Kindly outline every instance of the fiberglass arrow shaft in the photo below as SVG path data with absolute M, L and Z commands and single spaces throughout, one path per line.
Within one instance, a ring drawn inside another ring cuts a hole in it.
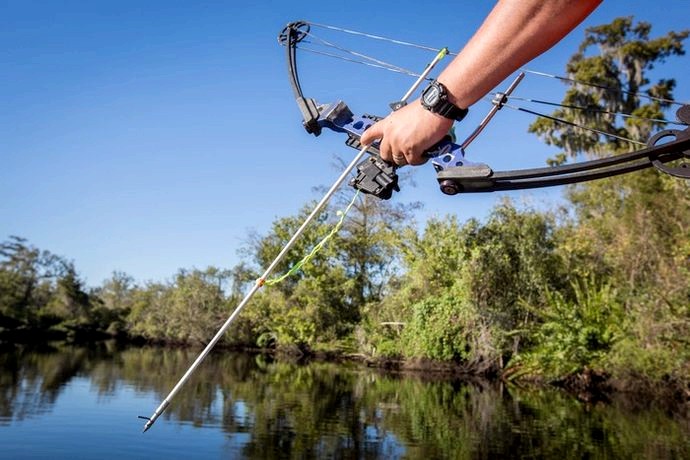
M 403 97 L 401 101 L 406 102 L 420 85 L 437 64 L 439 62 L 447 55 L 449 51 L 447 47 L 443 47 L 437 54 L 434 59 L 430 62 L 422 73 L 414 83 Z
M 369 145 L 363 147 L 331 187 L 287 243 L 281 251 L 253 286 L 215 335 L 196 359 L 147 421 L 144 427 L 144 432 L 150 428 L 159 416 L 163 413 L 174 397 L 184 385 L 210 352 L 242 310 L 254 295 L 263 285 L 268 277 L 302 234 L 308 225 L 327 203 L 340 185 L 345 181 L 351 171 L 366 153 Z
M 140 417 L 147 420 L 142 431 L 146 432 L 166 409 L 171 401 L 203 361 L 257 291 L 262 287 L 268 277 L 302 234 L 308 225 L 327 203 L 335 192 L 344 181 L 366 153 L 370 145 L 365 145 L 345 169 L 291 238 L 242 300 L 218 331 L 166 397 L 155 410 L 150 418 Z M 446 53 L 442 50 L 432 62 L 426 68 L 424 74 L 427 75 Z M 402 102 L 406 101 L 422 81 L 420 77 L 406 94 Z

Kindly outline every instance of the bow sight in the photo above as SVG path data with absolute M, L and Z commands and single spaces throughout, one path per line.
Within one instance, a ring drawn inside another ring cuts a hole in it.
M 658 132 L 649 139 L 645 148 L 607 158 L 557 166 L 508 171 L 494 171 L 489 165 L 468 161 L 465 157 L 465 149 L 484 128 L 497 111 L 506 105 L 508 98 L 523 77 L 522 72 L 504 93 L 497 93 L 492 102 L 492 108 L 482 122 L 463 143 L 457 144 L 447 137 L 426 152 L 437 173 L 437 178 L 441 191 L 447 195 L 537 188 L 576 183 L 618 175 L 653 167 L 664 173 L 681 178 L 690 179 L 690 164 L 683 162 L 679 165 L 669 166 L 669 162 L 690 158 L 690 105 L 682 105 L 677 112 L 677 119 L 687 127 L 681 130 L 668 129 Z M 346 146 L 362 149 L 359 140 L 363 132 L 381 118 L 369 115 L 356 115 L 341 101 L 329 104 L 319 104 L 313 99 L 305 97 L 300 86 L 297 70 L 296 54 L 297 44 L 310 35 L 310 24 L 304 21 L 289 23 L 279 34 L 278 41 L 286 47 L 289 78 L 307 132 L 319 136 L 323 128 L 347 134 Z M 399 191 L 398 184 L 397 167 L 382 160 L 379 155 L 378 144 L 374 143 L 366 150 L 372 156 L 357 165 L 357 176 L 349 182 L 355 188 L 383 199 L 389 199 L 394 191 Z M 549 118 L 557 122 L 573 125 L 569 122 L 519 108 L 523 111 Z M 418 80 L 416 85 L 426 76 L 434 65 L 430 64 Z

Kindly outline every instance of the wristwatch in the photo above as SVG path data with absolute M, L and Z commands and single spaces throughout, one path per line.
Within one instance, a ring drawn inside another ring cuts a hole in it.
M 464 108 L 460 108 L 448 101 L 448 92 L 445 86 L 436 80 L 433 80 L 422 93 L 421 98 L 421 103 L 424 108 L 432 112 L 453 120 L 460 121 L 467 115 L 468 109 Z

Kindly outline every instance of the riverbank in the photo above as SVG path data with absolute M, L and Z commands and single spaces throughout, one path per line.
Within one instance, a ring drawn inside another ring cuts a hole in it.
M 345 352 L 337 348 L 322 348 L 315 350 L 295 347 L 265 348 L 221 344 L 217 346 L 213 353 L 232 352 L 260 354 L 279 361 L 303 364 L 311 362 L 338 363 L 350 362 L 383 372 L 406 375 L 415 375 L 428 380 L 442 380 L 452 378 L 460 378 L 466 380 L 485 380 L 506 383 L 520 387 L 545 388 L 560 388 L 584 403 L 607 403 L 615 399 L 637 401 L 647 406 L 656 405 L 684 417 L 690 415 L 690 385 L 685 382 L 669 380 L 652 381 L 641 376 L 630 375 L 627 379 L 614 377 L 602 371 L 590 369 L 551 381 L 540 378 L 515 378 L 505 370 L 488 367 L 482 372 L 476 372 L 474 367 L 455 362 L 446 362 L 420 358 L 373 357 L 358 353 Z M 78 334 L 70 336 L 69 341 L 65 334 L 58 331 L 30 332 L 14 331 L 10 334 L 0 334 L 0 346 L 4 348 L 15 345 L 34 347 L 59 344 L 78 346 L 109 343 L 116 349 L 131 347 L 151 346 L 163 349 L 178 349 L 190 352 L 201 351 L 201 346 L 178 342 L 151 341 L 140 338 L 111 337 L 104 333 Z
M 624 377 L 614 376 L 602 370 L 586 368 L 580 372 L 549 380 L 544 378 L 520 375 L 518 368 L 508 366 L 501 368 L 494 365 L 479 366 L 458 362 L 416 358 L 374 356 L 353 352 L 338 346 L 321 346 L 315 350 L 308 347 L 287 346 L 272 348 L 262 348 L 220 342 L 212 353 L 248 353 L 265 356 L 278 361 L 303 365 L 313 362 L 332 363 L 352 363 L 381 372 L 402 375 L 413 375 L 426 380 L 443 380 L 454 379 L 499 382 L 522 388 L 550 388 L 562 390 L 586 404 L 606 404 L 612 401 L 624 401 L 627 406 L 640 408 L 658 407 L 683 417 L 690 417 L 690 382 L 669 378 L 654 380 L 632 373 Z M 148 347 L 197 353 L 201 351 L 202 346 L 178 341 L 152 341 L 139 337 L 133 338 L 122 335 L 110 335 L 100 331 L 55 329 L 41 331 L 35 330 L 0 331 L 0 347 L 7 349 L 16 346 L 25 346 L 31 349 L 58 346 L 108 346 L 114 350 L 135 347 Z
M 431 379 L 441 378 L 486 379 L 502 382 L 524 388 L 558 388 L 577 398 L 581 402 L 589 404 L 608 403 L 614 400 L 627 401 L 626 405 L 630 407 L 645 408 L 655 406 L 684 417 L 690 416 L 690 386 L 687 382 L 668 379 L 660 381 L 653 381 L 642 376 L 632 374 L 627 378 L 616 378 L 600 370 L 586 369 L 582 372 L 572 374 L 556 380 L 548 380 L 541 378 L 511 378 L 510 374 L 503 372 L 490 372 L 479 374 L 468 371 L 465 365 L 453 363 L 447 363 L 424 359 L 396 359 L 384 358 L 374 359 L 358 356 L 348 356 L 344 358 L 360 362 L 369 367 L 379 368 L 388 372 L 411 373 Z

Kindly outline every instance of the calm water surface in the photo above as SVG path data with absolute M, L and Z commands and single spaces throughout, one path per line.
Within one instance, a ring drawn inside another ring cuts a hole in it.
M 555 390 L 521 390 L 493 384 L 384 374 L 360 366 L 319 363 L 304 365 L 276 362 L 262 356 L 221 352 L 213 353 L 150 431 L 142 435 L 142 421 L 136 415 L 149 415 L 196 356 L 196 350 L 172 350 L 160 348 L 121 348 L 104 344 L 87 347 L 57 345 L 40 349 L 12 346 L 0 349 L 0 458 L 70 458 L 378 458 L 574 458 L 690 458 L 690 422 L 639 401 L 615 401 L 605 404 L 586 405 Z

